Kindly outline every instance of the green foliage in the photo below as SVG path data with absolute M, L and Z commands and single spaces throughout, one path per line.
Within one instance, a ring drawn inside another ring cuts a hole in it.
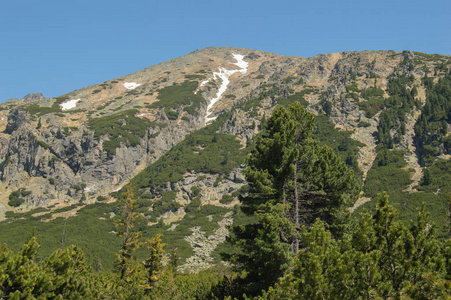
M 327 100 L 325 101 L 323 101 L 323 105 L 322 105 L 324 113 L 328 116 L 330 116 L 330 115 L 332 111 L 333 106 L 331 102 Z
M 378 128 L 378 143 L 382 146 L 386 147 L 390 149 L 400 141 L 402 135 L 406 134 L 405 122 L 406 124 L 406 114 L 411 112 L 414 107 L 418 106 L 418 102 L 414 99 L 415 93 L 414 89 L 407 88 L 412 85 L 414 79 L 413 75 L 408 77 L 402 74 L 401 76 L 389 78 L 387 85 L 387 91 L 390 95 L 390 98 L 385 99 L 384 104 L 386 108 L 381 112 Z M 390 133 L 393 129 L 397 129 L 395 134 Z
M 374 86 L 360 91 L 362 97 L 366 99 L 366 101 L 361 101 L 356 103 L 360 109 L 364 110 L 366 114 L 366 117 L 371 118 L 377 113 L 383 109 L 385 104 L 384 103 L 384 91 L 378 87 Z
M 226 119 L 227 115 L 219 116 L 215 122 L 187 136 L 185 140 L 175 146 L 168 152 L 147 168 L 136 176 L 134 180 L 135 184 L 141 188 L 150 187 L 154 193 L 166 186 L 167 182 L 176 182 L 183 179 L 183 174 L 194 171 L 196 172 L 226 174 L 236 167 L 243 161 L 247 151 L 240 149 L 241 146 L 234 136 L 220 133 L 216 133 L 219 127 Z
M 295 102 L 300 102 L 308 106 L 308 102 L 302 97 L 306 94 L 317 92 L 317 90 L 313 89 L 304 89 L 303 91 L 295 93 L 294 95 L 289 95 L 290 91 L 284 86 L 276 86 L 278 85 L 268 83 L 260 86 L 263 90 L 255 96 L 249 98 L 241 102 L 234 108 L 241 109 L 246 112 L 250 111 L 254 111 L 261 106 L 261 101 L 264 99 L 273 98 L 271 99 L 277 98 L 277 103 L 281 105 L 287 106 Z M 254 114 L 250 114 L 251 116 L 255 116 Z M 271 88 L 267 90 L 266 88 Z
M 256 294 L 274 283 L 276 278 L 281 276 L 287 269 L 291 262 L 290 250 L 297 254 L 300 244 L 298 231 L 303 223 L 309 227 L 317 216 L 321 217 L 338 235 L 350 214 L 346 208 L 355 201 L 359 192 L 354 175 L 328 146 L 320 147 L 312 138 L 315 117 L 296 102 L 287 109 L 281 106 L 277 107 L 268 121 L 264 132 L 257 140 L 248 162 L 245 174 L 250 187 L 249 196 L 241 198 L 243 213 L 256 217 L 257 222 L 234 227 L 231 243 L 239 249 L 229 258 L 246 272 L 246 277 L 242 279 L 242 288 L 245 293 Z
M 433 234 L 434 227 L 430 224 L 426 214 L 423 210 L 419 210 L 416 217 L 409 227 L 404 226 L 397 218 L 397 211 L 389 205 L 386 195 L 380 195 L 379 204 L 374 214 L 362 214 L 354 226 L 348 238 L 338 241 L 334 240 L 321 222 L 317 221 L 310 230 L 304 230 L 303 236 L 308 246 L 299 253 L 293 273 L 285 275 L 276 286 L 265 293 L 265 299 L 403 299 L 446 299 L 449 295 L 449 285 L 445 280 L 446 273 L 443 252 Z
M 430 298 L 439 299 L 446 296 L 445 267 L 443 254 L 446 248 L 440 249 L 432 234 L 433 230 L 422 211 L 408 229 L 396 220 L 396 212 L 381 201 L 378 210 L 372 215 L 362 215 L 347 238 L 340 241 L 334 240 L 321 222 L 317 222 L 310 230 L 304 230 L 303 238 L 308 246 L 298 254 L 293 272 L 287 273 L 275 286 L 263 294 L 264 299 L 320 299 L 329 298 L 352 299 L 378 297 L 386 298 L 406 295 L 414 299 Z M 165 267 L 161 263 L 164 251 L 161 239 L 157 236 L 149 245 L 148 259 L 142 264 L 137 264 L 136 274 L 128 277 L 126 282 L 113 273 L 107 272 L 95 273 L 87 263 L 87 259 L 79 248 L 75 246 L 57 250 L 40 263 L 35 260 L 37 245 L 34 238 L 17 254 L 3 247 L 0 250 L 0 290 L 3 298 L 18 296 L 25 298 L 36 297 L 74 299 L 112 298 L 117 299 L 194 299 L 222 298 L 231 295 L 242 297 L 241 279 L 221 266 L 202 271 L 198 274 L 176 274 L 172 262 Z M 270 269 L 265 268 L 265 274 L 271 277 Z M 262 286 L 260 282 L 256 282 L 256 289 Z M 396 266 L 396 271 L 392 272 L 392 266 Z
M 98 200 L 96 201 L 102 201 L 106 200 L 106 197 L 102 196 L 98 196 L 96 199 Z
M 384 108 L 384 98 L 380 97 L 373 97 L 369 99 L 370 100 L 355 103 L 359 106 L 360 109 L 364 110 L 366 114 L 364 115 L 368 118 L 371 118 Z
M 386 191 L 391 193 L 395 191 L 403 191 L 412 181 L 410 178 L 410 172 L 404 169 L 407 165 L 404 159 L 404 151 L 381 149 L 376 157 L 372 167 L 368 172 L 364 187 L 365 196 L 374 197 L 379 193 Z
M 277 98 L 277 103 L 280 105 L 287 107 L 292 104 L 296 102 L 298 102 L 306 107 L 310 104 L 303 98 L 303 96 L 305 93 L 300 92 L 296 92 L 295 94 L 285 97 L 281 97 Z
M 360 91 L 362 97 L 369 100 L 370 99 L 373 97 L 383 97 L 384 95 L 384 91 L 380 88 L 376 86 L 372 87 L 370 87 L 366 89 Z
M 191 189 L 191 193 L 190 197 L 193 198 L 195 198 L 200 195 L 201 189 L 195 186 L 192 186 Z
M 17 253 L 14 253 L 2 245 L 0 249 L 0 297 L 3 299 L 7 298 L 18 299 L 36 299 L 36 297 L 42 297 L 46 298 L 52 296 L 51 285 L 50 278 L 34 260 L 38 247 L 38 245 L 35 238 L 31 238 L 27 244 L 23 246 L 21 251 Z
M 422 191 L 429 192 L 435 192 L 440 191 L 444 193 L 451 192 L 451 189 L 449 184 L 451 181 L 451 160 L 440 159 L 436 161 L 428 167 L 424 169 L 424 174 L 421 186 L 417 187 L 417 189 Z
M 363 121 L 361 121 L 358 123 L 358 127 L 370 127 L 371 125 L 371 123 Z
M 50 113 L 57 113 L 62 111 L 60 105 L 60 104 L 69 99 L 70 99 L 70 97 L 66 95 L 65 95 L 54 98 L 55 102 L 53 103 L 51 107 L 42 107 L 36 104 L 28 105 L 30 106 L 25 107 L 25 110 L 32 115 L 42 116 L 42 115 Z
M 191 228 L 196 226 L 200 227 L 201 231 L 205 232 L 205 235 L 208 239 L 208 236 L 214 234 L 214 230 L 219 229 L 218 221 L 223 219 L 224 214 L 230 211 L 230 209 L 211 205 L 201 205 L 200 198 L 196 198 L 191 201 L 191 203 L 184 209 L 187 214 L 181 221 L 179 221 L 175 231 L 170 231 L 166 230 L 173 225 L 163 225 L 159 228 L 157 225 L 147 228 L 143 236 L 154 236 L 159 233 L 164 233 L 162 241 L 168 245 L 177 248 L 177 254 L 182 261 L 194 254 L 192 248 L 183 238 L 192 234 Z M 213 253 L 216 263 L 220 261 L 217 254 Z M 207 217 L 211 215 L 212 221 Z
M 359 91 L 358 87 L 356 83 L 352 83 L 354 84 L 347 85 L 345 86 L 346 92 L 348 92 L 349 94 L 350 91 L 359 92 Z
M 40 263 L 36 262 L 36 254 L 39 246 L 34 236 L 27 244 L 23 246 L 21 251 L 15 253 L 3 246 L 0 249 L 0 298 L 6 299 L 92 299 L 100 297 L 101 293 L 100 289 L 101 285 L 96 281 L 83 253 L 78 247 L 74 246 L 64 249 L 60 249 L 56 251 L 44 261 Z
M 235 198 L 233 196 L 226 194 L 225 193 L 221 199 L 220 198 L 220 203 L 224 204 L 228 204 L 232 202 Z
M 2 242 L 7 243 L 10 248 L 17 251 L 26 240 L 25 239 L 28 235 L 31 228 L 36 228 L 36 233 L 42 245 L 36 259 L 42 260 L 49 255 L 56 249 L 61 247 L 61 241 L 62 233 L 65 227 L 65 244 L 73 244 L 79 246 L 87 255 L 88 260 L 99 258 L 102 264 L 107 270 L 111 270 L 113 266 L 115 249 L 119 248 L 119 240 L 115 235 L 111 233 L 114 229 L 114 219 L 110 219 L 110 213 L 114 211 L 115 204 L 96 203 L 85 207 L 79 210 L 76 216 L 66 219 L 60 218 L 47 222 L 42 222 L 41 219 L 50 218 L 49 214 L 38 217 L 32 217 L 32 214 L 43 211 L 40 208 L 26 213 L 17 213 L 13 215 L 5 222 L 0 222 L 0 229 Z M 74 209 L 75 205 L 54 211 L 56 213 Z
M 365 145 L 351 138 L 352 132 L 339 130 L 335 128 L 335 124 L 330 121 L 326 116 L 319 114 L 321 115 L 315 116 L 316 126 L 313 136 L 314 138 L 319 140 L 320 145 L 326 145 L 334 150 L 337 155 L 350 167 L 354 170 L 355 174 L 361 174 L 356 158 L 360 148 Z
M 159 284 L 152 290 L 151 299 L 159 299 L 163 300 L 168 299 L 222 299 L 224 295 L 221 290 L 227 289 L 228 283 L 227 270 L 222 266 L 217 266 L 200 272 L 196 274 L 176 274 L 173 270 L 166 268 L 165 272 Z
M 156 218 L 169 211 L 176 212 L 181 206 L 180 204 L 172 200 L 174 200 L 175 199 L 177 191 L 169 191 L 167 192 L 161 192 L 161 197 L 159 200 L 155 201 L 152 207 L 153 207 L 152 214 L 152 220 L 156 221 Z
M 365 195 L 369 197 L 374 197 L 379 193 L 386 191 L 391 194 L 391 202 L 394 207 L 400 211 L 399 219 L 407 225 L 415 217 L 416 208 L 425 203 L 424 209 L 430 214 L 431 218 L 437 225 L 436 235 L 440 238 L 448 237 L 448 211 L 446 198 L 449 190 L 450 170 L 450 163 L 446 160 L 440 160 L 427 168 L 425 172 L 430 174 L 431 183 L 421 185 L 416 188 L 420 191 L 414 193 L 405 191 L 412 181 L 410 178 L 411 170 L 406 169 L 407 165 L 403 157 L 403 151 L 397 151 L 381 149 L 368 173 L 364 188 Z M 358 212 L 367 210 L 372 211 L 375 207 L 374 201 L 371 201 L 358 208 Z
M 19 206 L 25 202 L 25 200 L 21 197 L 25 197 L 32 193 L 30 192 L 32 191 L 27 191 L 23 188 L 20 189 L 15 191 L 14 191 L 9 195 L 8 200 L 9 198 L 8 205 L 14 207 L 15 207 Z
M 101 296 L 100 285 L 94 278 L 95 276 L 82 250 L 78 247 L 72 245 L 65 249 L 58 249 L 49 257 L 44 262 L 44 269 L 51 274 L 49 279 L 52 283 L 53 293 L 65 299 L 95 298 Z
M 240 291 L 247 294 L 256 295 L 262 290 L 267 288 L 276 282 L 277 278 L 283 275 L 291 263 L 290 249 L 290 245 L 281 241 L 280 232 L 292 235 L 292 226 L 285 216 L 282 205 L 270 205 L 269 203 L 265 205 L 260 205 L 260 211 L 254 215 L 257 219 L 257 223 L 251 223 L 246 225 L 236 226 L 233 229 L 233 235 L 231 241 L 235 249 L 235 253 L 229 257 L 239 269 L 245 271 L 246 276 L 239 280 Z
M 204 75 L 197 74 L 193 74 L 191 75 L 185 75 L 185 78 L 191 80 L 202 80 L 206 78 L 206 76 Z
M 289 84 L 290 83 L 295 79 L 297 78 L 295 77 L 290 76 L 288 77 L 283 80 L 285 84 Z
M 103 142 L 103 148 L 109 155 L 113 155 L 116 153 L 116 149 L 123 143 L 134 146 L 140 144 L 140 138 L 144 138 L 148 127 L 155 127 L 155 123 L 150 122 L 146 119 L 135 117 L 137 110 L 133 109 L 128 110 L 103 117 L 91 119 L 88 121 L 88 125 L 91 130 L 94 130 L 94 136 L 99 138 L 105 135 L 109 136 L 109 140 Z
M 427 89 L 426 103 L 422 109 L 421 114 L 415 125 L 415 136 L 421 156 L 421 160 L 422 164 L 430 164 L 436 157 L 442 153 L 451 153 L 451 139 L 448 134 L 448 127 L 451 122 L 451 76 L 447 75 L 440 79 L 436 85 L 433 81 L 429 81 L 427 77 L 423 79 Z
M 24 199 L 17 197 L 11 197 L 9 201 L 8 200 L 8 205 L 12 207 L 17 207 L 24 203 L 25 201 Z
M 169 120 L 176 120 L 178 118 L 179 114 L 177 111 L 171 110 L 165 110 L 165 112 Z
M 152 108 L 164 107 L 166 114 L 171 110 L 176 110 L 181 107 L 184 107 L 184 110 L 190 114 L 194 114 L 196 110 L 200 107 L 200 105 L 205 103 L 206 101 L 199 93 L 195 94 L 194 93 L 198 86 L 198 81 L 185 81 L 183 83 L 165 87 L 158 90 L 159 95 L 157 97 L 160 101 L 155 102 L 147 107 Z M 192 75 L 195 76 L 204 76 L 202 75 Z
M 161 278 L 163 274 L 164 263 L 166 260 L 164 247 L 165 249 L 166 244 L 162 243 L 161 240 L 162 234 L 158 234 L 149 240 L 148 240 L 146 244 L 149 254 L 146 260 L 144 260 L 143 264 L 146 271 L 146 283 L 145 287 L 148 292 L 157 285 Z

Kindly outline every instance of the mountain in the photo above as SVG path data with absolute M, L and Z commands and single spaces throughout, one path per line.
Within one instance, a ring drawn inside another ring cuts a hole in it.
M 91 259 L 99 258 L 109 267 L 118 242 L 116 236 L 112 235 L 117 206 L 114 202 L 131 179 L 143 219 L 141 229 L 149 236 L 162 231 L 169 245 L 175 246 L 186 263 L 182 268 L 195 271 L 219 260 L 218 251 L 226 251 L 227 224 L 246 222 L 239 210 L 239 195 L 246 195 L 245 159 L 275 106 L 299 101 L 316 116 L 316 138 L 333 149 L 357 174 L 363 187 L 362 196 L 351 210 L 355 212 L 373 208 L 376 194 L 386 190 L 406 223 L 423 201 L 439 227 L 439 235 L 445 238 L 449 221 L 447 201 L 449 194 L 451 139 L 449 132 L 451 120 L 451 56 L 413 52 L 372 51 L 323 54 L 311 58 L 289 57 L 255 50 L 236 48 L 206 48 L 125 76 L 80 89 L 55 98 L 46 98 L 41 94 L 29 95 L 20 100 L 10 100 L 0 105 L 0 214 L 1 240 L 13 246 L 24 243 L 19 237 L 27 235 L 34 226 L 45 242 L 42 250 L 44 255 L 64 243 L 77 243 L 83 246 Z

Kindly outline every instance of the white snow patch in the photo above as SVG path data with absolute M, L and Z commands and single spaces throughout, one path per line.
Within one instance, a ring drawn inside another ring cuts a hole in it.
M 68 110 L 76 107 L 77 102 L 81 100 L 82 99 L 73 99 L 68 101 L 64 103 L 61 103 L 60 105 L 62 110 Z
M 200 86 L 202 87 L 207 83 L 209 82 L 211 78 L 209 79 L 207 79 L 202 82 L 201 82 Z
M 244 74 L 247 72 L 248 63 L 244 61 L 244 55 L 237 54 L 233 54 L 233 56 L 237 61 L 237 63 L 233 63 L 240 69 L 228 70 L 222 67 L 219 68 L 219 72 L 214 72 L 212 80 L 218 78 L 222 80 L 221 86 L 220 86 L 216 96 L 212 99 L 211 99 L 209 104 L 207 108 L 207 111 L 205 119 L 206 124 L 216 119 L 218 116 L 209 117 L 212 113 L 211 110 L 215 103 L 221 98 L 223 94 L 227 89 L 229 82 L 229 77 L 233 74 L 237 72 Z M 202 81 L 201 86 L 205 85 L 210 79 Z
M 141 85 L 141 84 L 134 82 L 125 82 L 123 85 L 125 88 L 131 90 L 136 88 Z
M 244 59 L 244 55 L 237 54 L 233 54 L 234 57 L 237 61 L 237 63 L 234 63 L 242 70 L 237 70 L 243 74 L 245 74 L 247 71 L 248 63 L 243 60 Z
M 147 115 L 144 113 L 140 113 L 142 114 L 138 114 L 137 117 L 141 117 Z

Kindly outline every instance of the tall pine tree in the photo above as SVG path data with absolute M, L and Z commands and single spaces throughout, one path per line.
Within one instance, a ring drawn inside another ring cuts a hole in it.
M 264 133 L 257 138 L 255 148 L 248 159 L 245 174 L 250 187 L 249 195 L 241 199 L 243 213 L 256 217 L 257 222 L 243 226 L 238 226 L 234 228 L 231 240 L 241 251 L 232 257 L 232 261 L 247 273 L 244 285 L 248 293 L 256 294 L 274 283 L 292 263 L 290 253 L 297 253 L 302 245 L 300 234 L 303 225 L 311 226 L 317 218 L 321 218 L 336 237 L 341 234 L 349 216 L 348 208 L 354 203 L 360 191 L 352 170 L 349 170 L 328 146 L 319 147 L 318 141 L 312 139 L 314 127 L 314 117 L 298 102 L 287 108 L 281 106 L 277 107 L 266 124 Z

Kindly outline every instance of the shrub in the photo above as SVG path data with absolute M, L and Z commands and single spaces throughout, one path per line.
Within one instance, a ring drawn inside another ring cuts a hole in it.
M 117 147 L 119 147 L 122 142 L 128 145 L 135 146 L 140 143 L 140 136 L 142 139 L 145 135 L 148 127 L 155 127 L 156 124 L 146 119 L 135 117 L 137 110 L 135 109 L 131 109 L 103 117 L 91 119 L 88 121 L 88 125 L 91 130 L 94 130 L 94 136 L 99 138 L 105 135 L 109 136 L 110 140 L 103 143 L 103 149 L 110 155 L 114 155 Z
M 185 75 L 186 80 L 187 79 L 194 80 L 198 79 L 196 80 L 202 80 L 206 78 L 206 76 L 197 74 L 193 74 L 191 75 Z
M 19 206 L 25 202 L 25 200 L 21 198 L 15 197 L 10 197 L 10 200 L 8 201 L 8 205 L 12 207 L 16 207 Z
M 106 197 L 102 196 L 98 196 L 97 199 L 97 201 L 102 201 L 106 200 Z
M 160 101 L 155 102 L 146 107 L 153 108 L 164 107 L 167 114 L 170 109 L 175 110 L 184 105 L 184 110 L 190 114 L 194 114 L 196 109 L 200 107 L 201 104 L 207 102 L 199 93 L 194 95 L 194 91 L 198 88 L 198 81 L 185 81 L 183 83 L 165 87 L 158 90 L 159 95 L 157 97 Z
M 223 204 L 228 204 L 232 202 L 235 198 L 233 196 L 226 194 L 224 194 L 222 198 L 221 198 L 219 202 Z
M 25 189 L 21 188 L 21 189 L 14 191 L 8 196 L 9 200 L 8 205 L 15 207 L 19 206 L 25 202 L 25 200 L 21 197 L 25 197 L 31 194 L 31 191 L 26 191 Z
M 408 165 L 404 159 L 404 151 L 395 150 L 391 151 L 386 149 L 381 149 L 376 157 L 372 167 L 368 172 L 364 188 L 365 195 L 369 197 L 375 197 L 379 193 L 386 191 L 391 194 L 396 191 L 399 192 L 405 189 L 412 181 L 410 178 L 410 171 L 403 169 Z
M 363 121 L 361 121 L 358 123 L 358 127 L 367 127 L 371 126 L 371 123 Z

